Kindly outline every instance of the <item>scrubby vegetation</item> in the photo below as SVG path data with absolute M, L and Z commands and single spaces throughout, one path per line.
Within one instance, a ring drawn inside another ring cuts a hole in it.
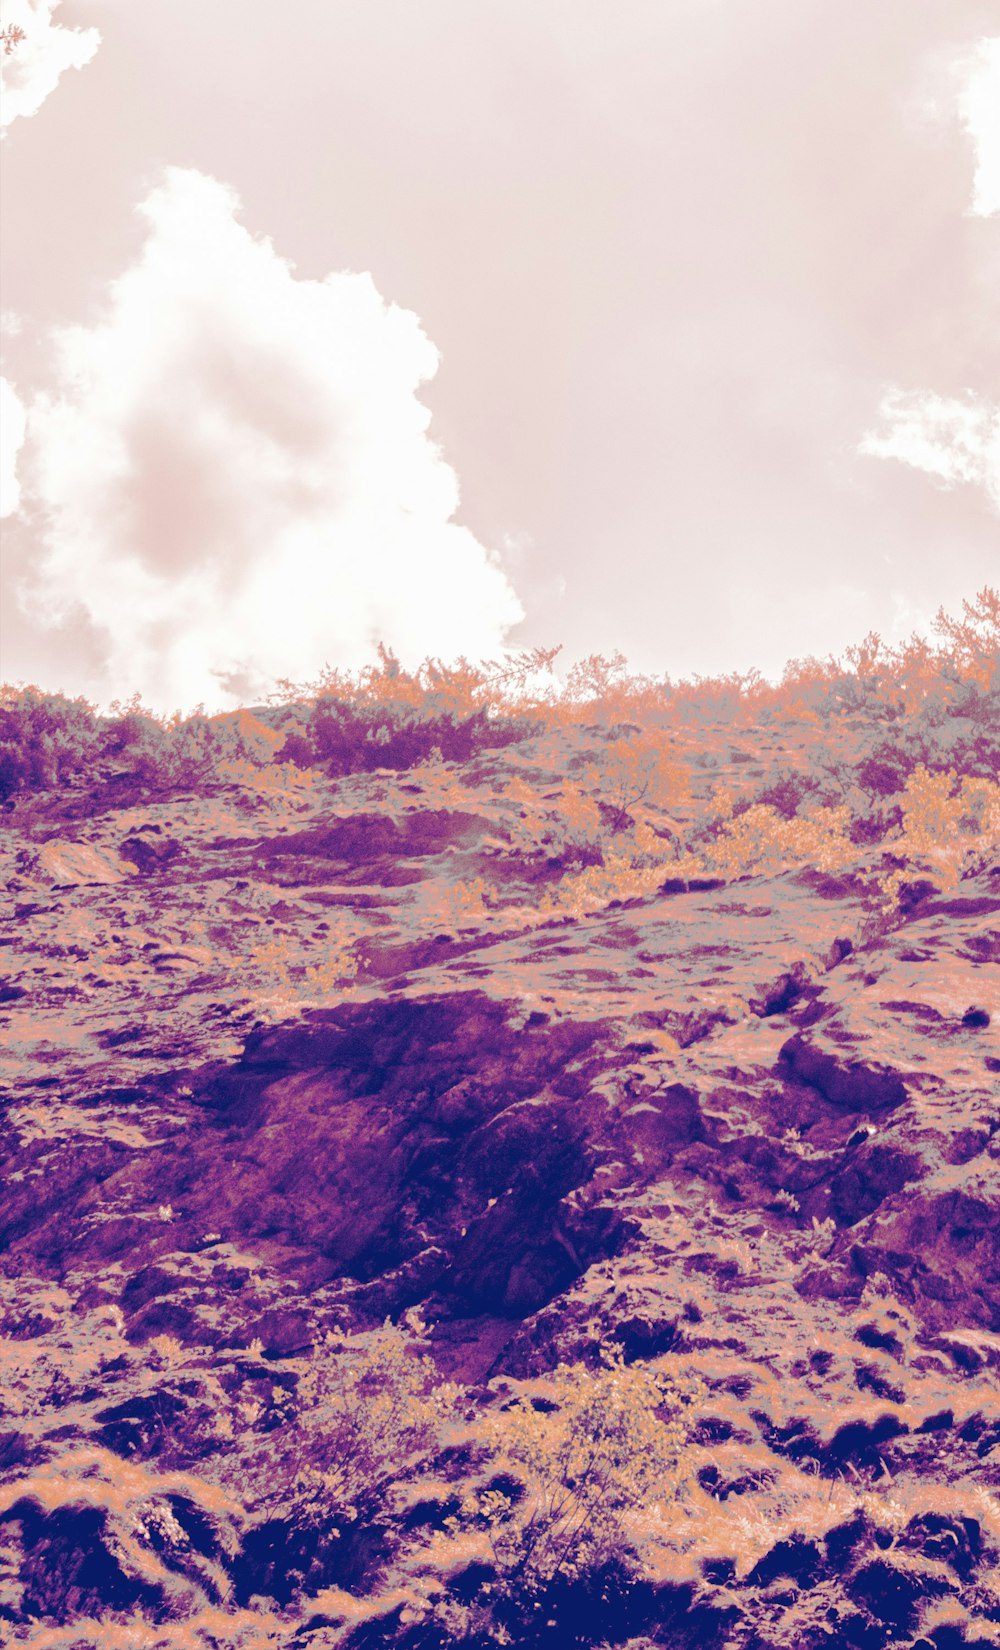
M 559 648 L 532 650 L 498 663 L 444 665 L 431 659 L 409 674 L 383 645 L 377 663 L 355 674 L 329 669 L 313 683 L 281 682 L 268 704 L 220 715 L 156 716 L 135 697 L 103 716 L 87 701 L 27 686 L 0 688 L 0 797 L 8 799 L 100 778 L 128 778 L 140 786 L 166 788 L 237 779 L 282 763 L 335 776 L 384 768 L 403 770 L 429 760 L 464 762 L 482 750 L 500 748 L 552 728 L 599 724 L 609 745 L 600 762 L 601 801 L 612 833 L 623 828 L 632 806 L 682 794 L 684 780 L 671 756 L 670 731 L 704 723 L 771 726 L 850 719 L 869 744 L 848 776 L 858 796 L 890 796 L 920 763 L 937 772 L 950 763 L 972 778 L 995 772 L 997 704 L 1000 687 L 1000 594 L 986 586 L 957 620 L 939 612 L 935 627 L 941 639 L 937 648 L 917 637 L 893 650 L 872 633 L 840 659 L 791 661 L 774 687 L 756 673 L 679 682 L 630 674 L 622 655 L 580 661 L 562 682 L 552 672 Z M 849 781 L 825 765 L 818 750 L 814 769 L 778 775 L 769 793 L 756 799 L 789 817 L 808 793 L 822 800 Z
M 648 894 L 666 877 L 735 877 L 753 870 L 807 863 L 831 872 L 847 868 L 859 847 L 882 845 L 888 854 L 877 883 L 890 910 L 909 879 L 920 873 L 949 888 L 988 851 L 997 831 L 997 773 L 1000 768 L 1000 594 L 986 586 L 957 619 L 938 612 L 936 647 L 917 637 L 893 650 L 872 633 L 841 660 L 795 660 L 775 687 L 756 674 L 678 683 L 629 674 L 623 656 L 582 660 L 561 683 L 551 673 L 558 649 L 528 651 L 507 661 L 449 667 L 431 659 L 411 674 L 382 646 L 378 663 L 354 674 L 329 669 L 313 684 L 282 682 L 268 704 L 217 716 L 156 717 L 135 699 L 102 717 L 88 702 L 28 687 L 0 689 L 0 796 L 21 807 L 40 793 L 87 785 L 94 806 L 214 785 L 303 792 L 321 777 L 469 762 L 478 753 L 575 727 L 595 735 L 599 749 L 573 766 L 557 793 L 545 797 L 516 779 L 509 783 L 511 848 L 561 867 L 566 875 L 532 907 L 536 920 Z M 716 736 L 726 727 L 795 730 L 798 757 L 751 797 L 721 792 L 682 830 L 670 815 L 691 797 L 687 762 L 700 760 L 689 733 L 702 725 Z M 491 907 L 475 888 L 457 915 L 479 920 Z M 803 750 L 801 735 L 812 726 L 820 736 Z

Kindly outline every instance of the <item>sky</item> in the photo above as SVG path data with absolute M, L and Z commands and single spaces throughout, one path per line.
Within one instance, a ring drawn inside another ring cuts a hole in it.
M 108 702 L 137 694 L 154 710 L 226 709 L 262 699 L 276 679 L 313 680 L 325 665 L 357 670 L 383 642 L 407 665 L 563 644 L 558 663 L 621 650 L 635 670 L 678 678 L 758 669 L 775 679 L 788 659 L 837 654 L 873 629 L 895 644 L 1000 578 L 1000 28 L 990 0 L 479 0 L 0 0 L 0 26 L 25 32 L 2 60 L 0 499 L 3 532 L 0 677 Z

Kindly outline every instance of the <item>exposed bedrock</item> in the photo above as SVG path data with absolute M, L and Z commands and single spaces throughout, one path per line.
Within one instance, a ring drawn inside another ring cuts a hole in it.
M 21 1165 L 6 1201 L 6 1242 L 55 1273 L 112 1266 L 124 1275 L 119 1297 L 135 1339 L 166 1332 L 183 1340 L 235 1345 L 259 1336 L 277 1357 L 309 1344 L 325 1307 L 342 1322 L 376 1320 L 432 1300 L 435 1319 L 530 1316 L 569 1288 L 594 1265 L 644 1241 L 634 1204 L 655 1186 L 700 1200 L 705 1209 L 757 1211 L 780 1234 L 826 1225 L 833 1232 L 823 1265 L 805 1273 L 800 1286 L 809 1295 L 850 1296 L 876 1271 L 889 1275 L 934 1324 L 963 1319 L 995 1328 L 1000 1321 L 998 1223 L 991 1176 L 975 1172 L 975 1150 L 989 1150 L 990 1135 L 971 1130 L 967 1141 L 920 1122 L 901 1074 L 795 1035 L 780 1046 L 772 1083 L 678 1082 L 634 1063 L 636 1046 L 608 1021 L 524 1016 L 517 1004 L 470 991 L 384 999 L 310 1011 L 302 1021 L 251 1031 L 239 1058 L 188 1073 L 187 1093 L 140 1151 L 113 1137 L 65 1150 L 40 1138 L 21 1152 L 14 1126 L 6 1128 L 8 1163 Z M 239 1264 L 217 1246 L 265 1248 L 277 1270 L 308 1291 L 296 1304 L 250 1303 Z M 152 1125 L 161 1120 L 166 1076 L 115 1101 Z M 224 1283 L 227 1311 L 209 1309 Z
M 778 1065 L 792 1080 L 811 1086 L 829 1103 L 844 1111 L 868 1114 L 884 1112 L 900 1105 L 906 1100 L 906 1087 L 899 1074 L 890 1068 L 856 1060 L 844 1060 L 822 1050 L 803 1037 L 795 1035 L 782 1046 Z

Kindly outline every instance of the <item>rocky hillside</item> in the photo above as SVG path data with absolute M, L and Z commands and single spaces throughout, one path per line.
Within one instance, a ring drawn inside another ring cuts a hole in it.
M 931 717 L 848 704 L 763 717 L 702 708 L 652 728 L 602 717 L 532 724 L 459 755 L 351 769 L 312 748 L 303 764 L 244 764 L 185 789 L 141 775 L 124 752 L 60 783 L 12 786 L 3 849 L 2 1349 L 0 1615 L 10 1644 L 117 1650 L 363 1650 L 487 1645 L 725 1650 L 943 1650 L 1000 1644 L 1000 1041 L 1000 831 L 997 693 Z M 267 742 L 281 722 L 259 707 L 240 724 Z

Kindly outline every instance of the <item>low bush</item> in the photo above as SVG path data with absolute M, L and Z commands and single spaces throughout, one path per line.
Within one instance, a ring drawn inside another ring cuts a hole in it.
M 17 689 L 5 686 L 0 689 L 0 799 L 4 800 L 23 791 L 37 791 L 67 784 L 85 773 L 93 760 L 95 741 L 95 709 L 83 698 L 71 699 L 60 693 L 48 693 L 34 686 Z
M 936 775 L 920 765 L 908 778 L 901 804 L 902 824 L 900 833 L 888 844 L 894 864 L 880 877 L 880 887 L 889 908 L 897 907 L 903 887 L 917 875 L 929 878 L 941 891 L 954 892 L 962 879 L 992 868 L 1000 862 L 1000 783 L 980 777 L 958 779 L 953 769 Z
M 718 829 L 698 843 L 693 857 L 699 873 L 734 878 L 747 874 L 779 873 L 792 866 L 807 863 L 823 871 L 845 870 L 857 856 L 849 835 L 850 813 L 849 807 L 818 807 L 787 819 L 772 806 L 757 803 L 737 814 L 729 797 L 724 794 L 717 797 Z
M 760 789 L 753 798 L 754 803 L 773 808 L 784 820 L 790 820 L 798 814 L 806 802 L 819 800 L 818 794 L 822 789 L 821 781 L 812 775 L 796 769 L 782 769 L 772 781 Z
M 312 761 L 325 763 L 332 774 L 340 776 L 383 768 L 406 770 L 428 759 L 435 749 L 445 761 L 466 761 L 483 749 L 503 747 L 535 730 L 513 718 L 493 719 L 482 709 L 460 718 L 449 712 L 434 714 L 429 707 L 414 707 L 404 702 L 356 703 L 341 699 L 323 699 L 315 706 L 306 735 L 298 749 Z
M 666 1359 L 628 1365 L 608 1352 L 596 1370 L 580 1364 L 559 1366 L 549 1377 L 526 1384 L 476 1427 L 477 1440 L 489 1450 L 488 1467 L 462 1489 L 459 1511 L 445 1519 L 443 1532 L 430 1547 L 445 1567 L 451 1547 L 478 1540 L 485 1582 L 478 1597 L 480 1632 L 486 1627 L 482 1605 L 489 1599 L 490 1643 L 522 1642 L 523 1627 L 559 1627 L 561 1610 L 597 1581 L 599 1593 L 617 1584 L 625 1589 L 643 1573 L 647 1550 L 669 1540 L 678 1520 L 677 1503 L 688 1471 L 685 1459 L 701 1382 L 671 1372 Z
M 314 1355 L 296 1390 L 296 1424 L 280 1438 L 276 1462 L 285 1476 L 291 1475 L 296 1494 L 320 1502 L 340 1519 L 355 1520 L 362 1505 L 441 1447 L 443 1427 L 454 1420 L 459 1388 L 441 1381 L 434 1364 L 402 1329 L 388 1321 L 379 1329 L 352 1342 L 348 1337 L 329 1333 L 320 1355 Z

